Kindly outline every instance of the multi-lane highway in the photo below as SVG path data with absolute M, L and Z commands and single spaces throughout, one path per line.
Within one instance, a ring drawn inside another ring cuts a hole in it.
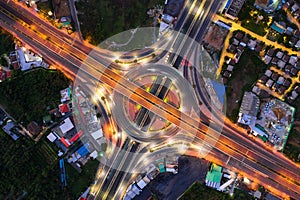
M 197 141 L 207 141 L 208 137 L 214 144 L 213 151 L 218 157 L 220 162 L 222 161 L 229 166 L 234 166 L 237 170 L 249 175 L 264 185 L 269 185 L 278 192 L 281 192 L 297 199 L 300 193 L 300 188 L 295 182 L 300 182 L 299 167 L 274 153 L 267 151 L 262 151 L 259 146 L 252 145 L 248 138 L 239 137 L 237 142 L 224 135 L 219 135 L 213 130 L 209 128 L 198 119 L 194 119 L 187 115 L 183 112 L 164 102 L 154 95 L 145 91 L 133 83 L 105 67 L 107 63 L 104 61 L 101 63 L 91 58 L 82 65 L 82 61 L 86 59 L 86 54 L 80 47 L 74 46 L 67 42 L 62 42 L 64 37 L 59 34 L 53 32 L 53 28 L 30 21 L 31 25 L 30 30 L 25 21 L 30 14 L 26 16 L 21 12 L 16 13 L 15 9 L 8 9 L 6 4 L 0 8 L 0 22 L 1 26 L 11 32 L 23 41 L 31 45 L 44 56 L 49 58 L 54 61 L 58 62 L 71 74 L 75 75 L 80 67 L 87 77 L 96 81 L 101 81 L 120 93 L 131 98 L 131 100 L 150 110 L 157 115 L 164 117 L 169 121 L 190 133 L 195 133 Z M 125 178 L 124 177 L 125 173 L 113 172 L 114 175 L 111 182 L 103 184 L 107 190 L 101 190 L 97 193 L 104 199 L 113 197 L 114 193 Z M 125 163 L 135 158 L 124 156 L 125 161 L 117 157 L 116 162 Z M 225 126 L 226 132 L 233 132 L 229 126 Z M 105 175 L 106 179 L 111 174 L 109 169 Z M 128 149 L 132 149 L 136 150 L 138 149 L 129 145 Z M 11 1 L 9 8 L 16 5 Z M 51 38 L 45 40 L 45 35 Z M 7 15 L 8 11 L 13 18 Z M 209 6 L 207 12 L 211 12 Z M 191 134 L 191 137 L 195 137 L 195 135 Z M 219 138 L 214 138 L 217 134 Z M 130 162 L 126 165 L 131 166 Z M 198 25 L 202 27 L 203 23 Z

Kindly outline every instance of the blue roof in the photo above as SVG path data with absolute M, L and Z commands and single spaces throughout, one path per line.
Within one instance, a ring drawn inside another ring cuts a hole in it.
M 61 171 L 61 181 L 64 186 L 67 186 L 66 177 L 66 173 L 64 163 L 64 159 L 63 158 L 59 160 L 60 167 Z
M 228 8 L 230 5 L 232 0 L 228 0 L 226 4 L 225 9 L 229 9 Z
M 271 28 L 280 33 L 280 34 L 284 33 L 284 30 L 279 27 L 275 24 L 273 23 L 271 26 Z
M 77 152 L 78 152 L 78 154 L 82 157 L 86 156 L 89 152 L 87 148 L 86 149 L 86 144 L 84 145 L 80 148 L 79 148 Z

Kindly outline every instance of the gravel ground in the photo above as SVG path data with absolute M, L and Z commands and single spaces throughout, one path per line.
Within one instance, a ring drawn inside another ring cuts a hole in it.
M 196 181 L 202 183 L 205 181 L 205 177 L 209 166 L 209 162 L 205 160 L 192 157 L 184 156 L 179 157 L 179 169 L 178 174 L 175 175 L 170 173 L 161 173 L 143 189 L 142 193 L 133 200 L 147 200 L 153 193 L 157 196 L 159 200 L 174 200 L 178 198 L 190 185 Z

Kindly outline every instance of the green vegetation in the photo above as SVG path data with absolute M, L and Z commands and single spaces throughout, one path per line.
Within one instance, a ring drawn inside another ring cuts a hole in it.
M 16 141 L 13 141 L 10 136 L 9 136 L 0 129 L 0 158 L 1 162 L 0 169 L 0 199 L 17 199 L 23 195 L 24 195 L 24 199 L 36 200 L 45 199 L 55 199 L 59 200 L 70 199 L 77 199 L 82 192 L 84 192 L 94 179 L 99 163 L 97 160 L 91 160 L 82 168 L 83 170 L 80 174 L 68 164 L 65 164 L 67 177 L 67 188 L 61 188 L 60 175 L 60 171 L 57 153 L 58 148 L 44 137 L 37 143 L 25 137 L 22 137 Z
M 153 20 L 148 17 L 147 13 L 147 9 L 152 7 L 157 4 L 162 4 L 165 2 L 162 0 L 138 0 L 140 1 L 132 0 L 122 1 L 112 0 L 100 0 L 102 1 L 94 0 L 81 0 L 75 3 L 78 10 L 78 18 L 81 23 L 81 30 L 84 38 L 88 40 L 93 44 L 98 45 L 102 41 L 107 38 L 120 32 L 141 26 L 152 26 Z
M 97 160 L 91 160 L 87 162 L 87 163 L 83 168 L 83 172 L 79 173 L 72 167 L 68 164 L 66 164 L 67 180 L 68 187 L 71 198 L 72 199 L 77 199 L 80 195 L 80 194 L 86 190 L 88 186 L 94 182 L 95 175 L 97 171 L 99 165 L 99 161 Z
M 255 21 L 251 20 L 246 20 L 248 21 L 242 22 L 241 26 L 261 36 L 263 36 L 268 32 L 265 30 L 266 26 L 264 26 L 260 23 L 256 24 Z
M 0 55 L 5 54 L 3 53 L 7 53 L 13 50 L 13 38 L 9 33 L 4 30 L 0 28 Z
M 294 106 L 296 109 L 294 118 L 296 119 L 294 120 L 300 122 L 300 98 L 295 99 L 297 100 L 291 105 Z
M 299 157 L 300 151 L 300 124 L 295 124 L 292 128 L 291 132 L 290 132 L 288 140 L 285 147 L 284 148 L 283 152 L 287 157 L 295 162 L 299 162 L 298 155 Z
M 52 0 L 49 0 L 45 1 L 41 1 L 37 2 L 37 8 L 42 12 L 45 14 L 48 14 L 49 11 L 52 11 L 53 13 L 53 7 Z
M 46 141 L 41 141 L 36 144 L 27 138 L 22 137 L 15 142 L 5 133 L 0 128 L 0 158 L 1 162 L 0 169 L 0 199 L 16 199 L 26 193 L 25 199 L 57 199 L 62 193 L 60 186 L 59 174 L 60 172 L 56 154 Z
M 298 97 L 295 102 L 292 103 L 291 106 L 294 106 L 296 109 L 295 113 L 293 126 L 290 133 L 286 144 L 284 148 L 283 152 L 287 157 L 295 162 L 299 162 L 298 156 L 300 153 L 300 98 Z
M 234 191 L 234 199 L 239 200 L 241 199 L 246 200 L 255 200 L 255 198 L 246 192 L 242 190 L 236 188 Z
M 244 4 L 241 10 L 238 15 L 238 19 L 242 22 L 241 25 L 242 26 L 255 33 L 259 35 L 263 36 L 267 33 L 265 29 L 269 28 L 268 27 L 269 16 L 263 11 L 261 11 L 257 10 L 254 6 L 254 1 L 252 0 L 247 0 Z M 261 18 L 263 19 L 259 20 L 259 16 L 263 17 Z
M 240 105 L 244 92 L 251 90 L 251 87 L 262 74 L 263 74 L 267 67 L 256 53 L 246 48 L 240 58 L 238 63 L 235 66 L 232 75 L 228 80 L 226 89 L 227 109 L 226 114 L 232 121 L 236 121 L 239 110 Z
M 183 194 L 179 199 L 180 200 L 197 200 L 201 199 L 210 200 L 226 200 L 230 199 L 237 200 L 243 199 L 244 200 L 254 200 L 255 198 L 246 192 L 242 190 L 238 189 L 235 189 L 234 192 L 233 196 L 228 195 L 230 194 L 223 193 L 211 188 L 207 187 L 204 185 L 198 182 L 196 182 L 190 186 Z
M 6 60 L 4 59 L 3 54 L 7 54 L 8 53 L 14 49 L 13 37 L 7 32 L 1 28 L 0 29 L 0 66 L 7 66 L 8 64 Z
M 104 41 L 106 42 L 101 43 L 100 47 L 106 49 L 110 48 L 109 49 L 113 51 L 123 51 L 125 52 L 134 50 L 138 49 L 142 49 L 146 46 L 150 46 L 153 42 L 153 28 L 145 28 L 141 29 L 137 29 L 134 33 L 134 37 L 132 37 L 133 35 L 131 31 L 127 31 L 114 35 L 109 38 Z M 117 44 L 122 44 L 118 45 L 114 46 L 112 45 L 113 43 Z M 134 62 L 137 63 L 137 59 L 135 59 Z M 119 62 L 116 58 L 117 63 Z M 123 44 L 125 44 L 127 45 L 122 45 Z M 157 28 L 156 31 L 158 30 Z
M 189 187 L 179 199 L 180 200 L 196 200 L 200 199 L 211 200 L 226 200 L 230 198 L 230 196 L 229 195 L 218 191 L 207 187 L 204 185 L 198 182 L 196 182 L 191 186 Z
M 71 81 L 65 77 L 62 72 L 57 71 L 40 69 L 36 69 L 25 73 L 22 73 L 15 78 L 4 82 L 0 83 L 0 92 L 1 96 L 0 100 L 0 104 L 4 106 L 9 113 L 18 121 L 26 124 L 33 120 L 39 123 L 43 122 L 42 121 L 42 117 L 48 113 L 47 109 L 56 108 L 60 101 L 60 91 L 68 86 Z

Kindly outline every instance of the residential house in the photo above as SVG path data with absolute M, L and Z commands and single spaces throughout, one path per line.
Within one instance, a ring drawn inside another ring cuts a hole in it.
M 273 56 L 275 52 L 275 48 L 271 48 L 267 51 L 267 55 L 271 57 Z
M 272 80 L 276 81 L 278 79 L 279 75 L 278 73 L 274 72 L 271 77 Z
M 292 68 L 292 65 L 289 64 L 285 66 L 285 70 L 283 70 L 287 73 L 289 73 Z
M 34 121 L 30 122 L 27 126 L 27 130 L 33 135 L 34 135 L 34 136 L 39 134 L 42 130 L 42 128 Z
M 257 81 L 263 84 L 265 84 L 267 82 L 268 78 L 266 75 L 264 75 Z

